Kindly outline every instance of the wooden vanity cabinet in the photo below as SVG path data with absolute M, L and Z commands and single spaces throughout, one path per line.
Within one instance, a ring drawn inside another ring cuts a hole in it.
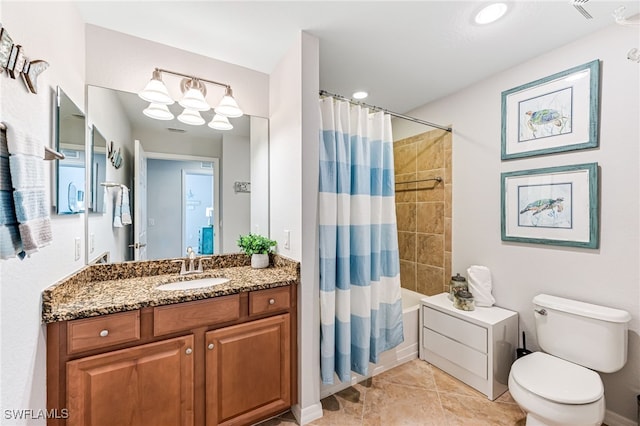
M 146 425 L 189 426 L 194 424 L 194 394 L 193 377 L 194 371 L 193 336 L 189 335 L 82 358 L 67 363 L 67 406 L 70 416 L 67 422 L 67 426 L 131 425 L 142 426 Z
M 139 310 L 47 324 L 47 405 L 49 410 L 68 413 L 68 418 L 50 418 L 46 424 L 55 426 L 148 425 L 186 426 L 249 425 L 286 411 L 297 399 L 296 286 L 292 285 L 178 304 L 144 308 Z

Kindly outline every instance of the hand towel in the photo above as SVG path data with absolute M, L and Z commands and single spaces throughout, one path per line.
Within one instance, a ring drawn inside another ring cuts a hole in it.
M 17 229 L 21 245 L 19 256 L 24 257 L 25 252 L 28 256 L 40 248 L 50 244 L 52 240 L 52 236 L 48 205 L 44 156 L 44 146 L 20 134 L 8 141 L 5 129 L 2 142 L 6 144 L 9 155 L 9 164 L 11 184 L 14 190 L 13 194 L 14 210 L 18 224 Z
M 123 185 L 121 186 L 122 190 L 121 219 L 123 225 L 128 225 L 132 224 L 132 221 L 130 209 L 130 190 L 125 186 Z
M 22 244 L 18 227 L 14 226 L 0 225 L 0 259 L 8 259 L 16 257 L 17 254 L 19 258 L 24 258 L 24 253 L 22 250 Z
M 123 186 L 119 186 L 116 193 L 114 209 L 114 214 L 113 227 L 116 228 L 123 227 L 122 218 L 122 206 Z
M 34 219 L 37 219 L 47 217 L 49 213 L 48 204 L 46 201 L 46 192 L 42 189 L 31 189 L 29 190 L 15 190 L 13 193 L 15 208 L 15 215 L 19 223 L 24 223 Z
M 20 237 L 22 241 L 22 247 L 26 254 L 29 255 L 39 250 L 38 249 L 48 245 L 52 242 L 52 236 L 49 216 L 44 218 L 35 219 L 24 223 L 19 224 Z
M 13 189 L 11 181 L 10 169 L 9 164 L 9 158 L 0 156 L 0 190 L 9 191 Z
M 22 154 L 12 154 L 9 159 L 12 184 L 14 189 L 19 189 L 39 187 L 45 187 L 45 175 L 44 164 L 42 160 L 36 157 Z
M 484 266 L 472 265 L 467 270 L 469 290 L 470 290 L 474 298 L 475 305 L 482 307 L 491 307 L 495 302 L 495 298 L 491 295 L 492 287 L 491 274 L 489 268 Z
M 13 193 L 9 191 L 0 190 L 0 225 L 12 225 L 17 223 L 13 199 Z

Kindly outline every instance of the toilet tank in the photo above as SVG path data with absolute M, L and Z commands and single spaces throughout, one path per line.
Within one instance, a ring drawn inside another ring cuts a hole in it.
M 628 323 L 632 317 L 627 311 L 577 301 L 539 293 L 533 300 L 535 307 L 534 315 L 535 319 L 538 344 L 544 352 L 597 371 L 608 373 L 617 371 L 625 365 L 627 358 Z

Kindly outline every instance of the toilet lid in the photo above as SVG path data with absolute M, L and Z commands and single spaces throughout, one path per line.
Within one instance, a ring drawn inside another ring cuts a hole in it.
M 601 379 L 597 373 L 584 367 L 541 352 L 535 352 L 517 360 L 512 366 L 511 375 L 516 382 L 529 391 L 541 397 L 555 402 L 567 404 L 587 404 L 598 400 L 603 396 L 604 391 Z

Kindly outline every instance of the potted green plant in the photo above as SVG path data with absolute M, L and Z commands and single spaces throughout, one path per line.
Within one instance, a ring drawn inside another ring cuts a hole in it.
M 271 253 L 278 242 L 261 235 L 249 233 L 249 234 L 240 236 L 237 243 L 241 251 L 246 254 L 251 256 L 251 266 L 254 268 L 266 268 L 269 264 L 269 253 Z

